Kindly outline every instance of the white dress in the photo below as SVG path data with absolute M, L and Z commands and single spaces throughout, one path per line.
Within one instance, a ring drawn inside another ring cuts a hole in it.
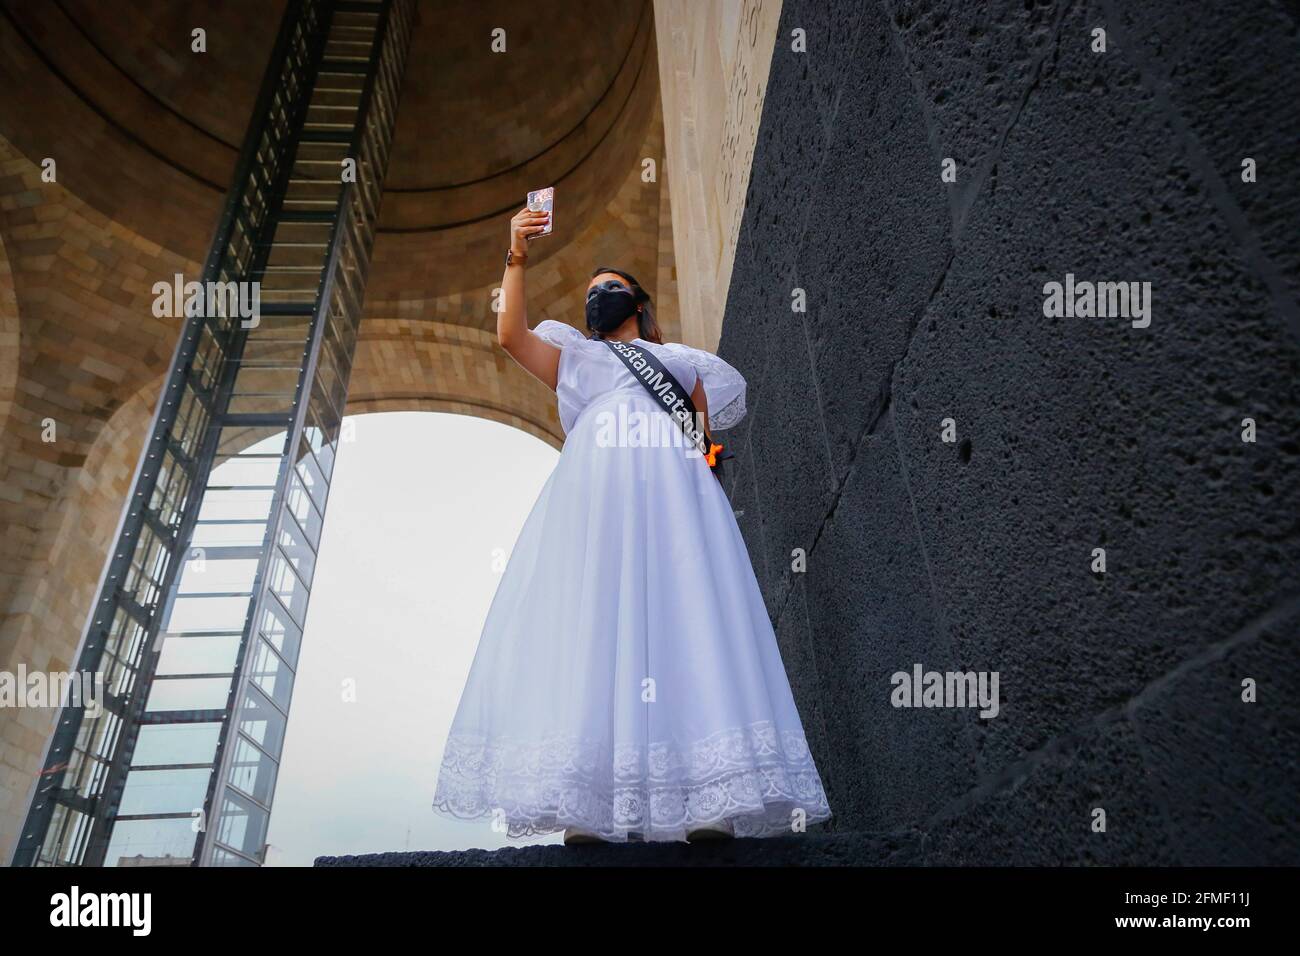
M 763 599 L 729 501 L 701 454 L 686 445 L 676 424 L 607 346 L 560 322 L 545 319 L 533 331 L 561 350 L 556 394 L 567 441 L 521 532 L 492 601 L 444 751 L 433 803 L 435 811 L 460 818 L 494 817 L 512 838 L 578 827 L 624 842 L 632 831 L 647 840 L 683 840 L 692 828 L 729 818 L 737 837 L 789 834 L 831 816 L 823 786 L 811 756 Z M 656 345 L 637 338 L 635 345 L 652 350 L 689 392 L 702 377 L 713 432 L 732 427 L 745 415 L 745 381 L 719 357 L 679 344 Z

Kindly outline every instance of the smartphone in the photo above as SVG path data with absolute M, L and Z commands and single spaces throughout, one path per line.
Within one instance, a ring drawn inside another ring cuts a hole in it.
M 528 241 L 551 234 L 553 225 L 553 209 L 554 187 L 547 187 L 527 193 L 527 208 L 532 211 L 545 211 L 551 214 L 542 231 L 527 236 Z

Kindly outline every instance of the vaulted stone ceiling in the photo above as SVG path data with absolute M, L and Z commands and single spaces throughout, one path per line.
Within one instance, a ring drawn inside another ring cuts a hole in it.
M 369 284 L 354 403 L 423 406 L 442 402 L 525 427 L 556 444 L 560 437 L 551 401 L 492 350 L 491 290 L 498 282 L 507 221 L 530 187 L 557 186 L 556 236 L 537 245 L 530 273 L 530 318 L 556 317 L 580 324 L 582 286 L 595 264 L 615 264 L 635 273 L 656 296 L 661 324 L 671 338 L 678 330 L 663 168 L 652 182 L 642 181 L 643 159 L 662 165 L 662 127 L 651 0 L 542 0 L 505 6 L 446 0 L 420 0 Z M 174 270 L 195 273 L 206 252 L 284 7 L 284 0 L 140 0 L 124 5 L 84 0 L 0 1 L 0 85 L 23 95 L 5 97 L 0 124 L 12 156 L 10 216 L 17 301 L 23 315 L 24 288 L 90 288 L 105 300 L 101 309 L 91 295 L 37 324 L 51 297 L 38 295 L 17 364 L 74 362 L 68 378 L 87 377 L 79 357 L 57 354 L 70 340 L 99 337 L 98 370 L 85 384 L 86 407 L 72 409 L 70 436 L 83 450 L 100 420 L 163 371 L 177 329 L 139 312 L 153 282 Z M 47 259 L 68 219 L 52 211 L 74 201 L 86 216 L 103 218 L 73 245 L 93 248 L 95 229 L 118 250 L 98 257 L 103 274 L 90 283 L 68 256 Z M 57 183 L 12 177 L 49 159 L 57 162 Z M 107 320 L 112 330 L 133 325 L 120 350 L 94 330 Z M 206 30 L 206 53 L 191 51 L 191 30 Z M 495 28 L 505 30 L 506 53 L 489 46 Z
M 399 287 L 427 301 L 491 281 L 507 219 L 529 188 L 556 184 L 558 247 L 600 219 L 656 123 L 659 99 L 650 0 L 542 0 L 506 6 L 447 0 L 422 0 L 408 63 L 386 188 L 370 301 L 390 301 Z M 82 201 L 159 246 L 192 260 L 203 259 L 284 7 L 284 0 L 226 0 L 215 2 L 58 0 L 35 4 L 3 0 L 0 21 L 6 89 L 26 91 L 4 107 L 1 132 L 29 159 L 56 157 L 62 183 Z M 206 31 L 207 53 L 190 52 L 190 32 L 200 26 Z M 492 29 L 506 30 L 506 53 L 489 49 Z M 605 233 L 604 243 L 614 255 L 618 237 Z

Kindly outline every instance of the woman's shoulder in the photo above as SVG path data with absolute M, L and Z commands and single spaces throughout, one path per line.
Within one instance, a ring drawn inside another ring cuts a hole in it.
M 583 333 L 574 327 L 566 323 L 551 319 L 544 319 L 532 331 L 548 343 L 562 349 L 567 346 L 580 342 L 590 341 Z
M 664 349 L 688 362 L 700 370 L 715 373 L 739 375 L 736 369 L 716 354 L 680 343 L 674 342 L 658 343 Z

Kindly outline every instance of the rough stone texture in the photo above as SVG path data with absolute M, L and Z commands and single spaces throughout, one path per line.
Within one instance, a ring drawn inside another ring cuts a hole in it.
M 916 834 L 915 852 L 879 857 L 873 839 L 841 848 L 854 862 L 1214 865 L 1300 863 L 1296 616 L 1299 612 L 1300 368 L 1296 287 L 1298 110 L 1282 92 L 1300 76 L 1296 15 L 1273 4 L 1147 4 L 1027 3 L 785 3 L 719 352 L 750 377 L 752 417 L 730 438 L 740 458 L 730 487 L 835 812 L 833 833 Z M 999 672 L 1001 713 L 985 720 L 969 709 L 891 707 L 891 673 L 924 669 Z M 1118 318 L 1044 318 L 1044 284 L 1076 279 L 1151 282 L 1151 327 Z M 1268 174 L 1243 184 L 1240 161 L 1248 155 Z M 806 57 L 787 49 L 794 28 L 808 30 Z M 1241 441 L 1242 418 L 1257 419 L 1258 442 Z M 1107 28 L 1107 53 L 1090 49 L 1095 26 Z M 807 573 L 791 571 L 792 549 L 808 552 Z M 941 161 L 955 159 L 957 183 L 940 181 Z M 1096 547 L 1107 549 L 1107 572 L 1091 572 Z M 1241 700 L 1244 679 L 1257 681 L 1257 703 Z M 807 312 L 791 311 L 793 289 L 805 290 Z M 944 418 L 956 420 L 956 442 L 940 438 Z

